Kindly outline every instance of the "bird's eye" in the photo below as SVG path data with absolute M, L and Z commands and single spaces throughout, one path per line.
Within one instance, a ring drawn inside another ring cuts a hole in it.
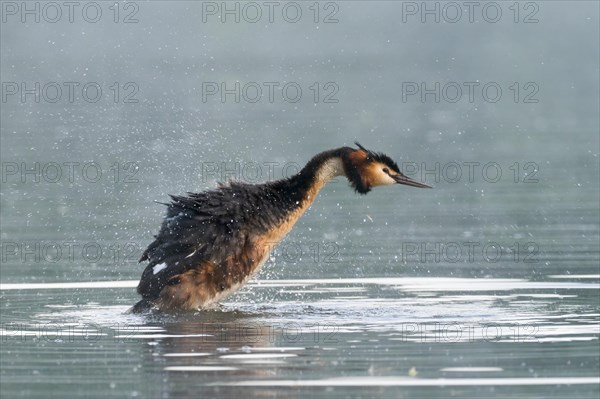
M 383 168 L 383 171 L 387 174 L 389 174 L 389 169 L 387 168 Z

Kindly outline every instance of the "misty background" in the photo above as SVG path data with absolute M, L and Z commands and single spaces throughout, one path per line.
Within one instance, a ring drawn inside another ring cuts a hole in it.
M 282 4 L 274 9 L 273 22 L 268 19 L 268 7 L 257 1 L 263 17 L 253 24 L 254 10 L 239 2 L 239 23 L 229 14 L 222 23 L 221 2 L 150 1 L 127 3 L 100 2 L 102 15 L 96 23 L 85 21 L 80 4 L 69 23 L 66 7 L 57 23 L 46 22 L 55 15 L 40 2 L 39 23 L 13 4 L 3 6 L 1 38 L 3 97 L 1 105 L 2 207 L 2 241 L 20 243 L 35 241 L 136 243 L 137 256 L 157 230 L 165 209 L 152 201 L 166 201 L 167 195 L 212 188 L 220 178 L 267 180 L 268 165 L 275 165 L 275 179 L 285 174 L 281 169 L 290 163 L 300 167 L 317 152 L 358 142 L 371 149 L 386 152 L 403 167 L 418 167 L 412 176 L 436 186 L 434 190 L 396 188 L 377 190 L 365 197 L 355 196 L 341 179 L 328 186 L 289 239 L 337 243 L 341 253 L 355 242 L 365 253 L 341 257 L 366 274 L 397 274 L 397 265 L 385 257 L 386 250 L 401 258 L 400 240 L 505 239 L 508 246 L 514 234 L 539 242 L 544 253 L 581 246 L 596 253 L 598 233 L 599 122 L 598 3 L 549 1 L 519 4 L 518 16 L 508 2 L 499 2 L 502 17 L 494 24 L 478 5 L 470 22 L 465 8 L 459 21 L 451 23 L 453 9 L 440 2 L 439 24 L 431 14 L 422 22 L 420 3 L 365 1 L 320 3 L 316 16 L 313 3 L 299 2 L 303 17 L 291 24 Z M 20 255 L 3 259 L 2 282 L 107 279 L 137 279 L 141 270 L 132 259 L 61 264 L 27 261 Z M 465 90 L 456 102 L 408 94 L 406 90 L 436 85 L 455 82 Z M 53 183 L 43 176 L 39 182 L 20 169 L 39 167 L 38 172 L 54 161 L 62 166 L 62 177 Z M 235 88 L 236 81 L 251 88 L 236 102 L 235 95 L 207 94 L 206 89 Z M 500 166 L 503 177 L 493 184 L 485 180 L 481 166 L 491 162 Z M 92 182 L 83 178 L 82 166 L 92 161 L 101 167 L 102 176 Z M 480 88 L 488 82 L 503 89 L 497 102 L 486 101 Z M 81 87 L 89 84 L 103 88 L 97 103 L 84 100 Z M 286 84 L 303 89 L 297 102 L 287 101 L 281 88 Z M 62 96 L 52 104 L 53 88 L 41 89 L 51 81 L 62 87 Z M 292 266 L 279 270 L 277 276 L 307 275 Z M 460 273 L 456 265 L 427 271 L 444 275 Z M 320 274 L 337 273 L 336 265 L 312 265 Z M 40 102 L 31 93 L 21 97 L 22 84 L 29 90 L 40 84 Z M 247 101 L 257 84 L 264 90 L 258 102 Z M 259 171 L 243 173 L 238 168 L 251 162 L 259 164 Z M 535 276 L 530 267 L 517 266 L 513 273 Z M 478 82 L 470 102 L 465 82 Z M 67 178 L 67 162 L 76 163 L 73 179 Z M 400 269 L 408 273 L 423 273 L 419 265 Z M 65 82 L 76 84 L 72 103 Z M 468 179 L 469 164 L 476 163 L 474 179 Z M 274 86 L 272 102 L 265 81 Z M 565 224 L 572 238 L 563 237 Z M 533 184 L 523 182 L 533 173 Z M 520 92 L 515 101 L 515 81 Z M 551 236 L 536 236 L 543 230 Z
M 0 1 L 0 19 L 0 179 L 0 359 L 1 397 L 77 398 L 100 394 L 104 397 L 412 397 L 598 398 L 600 361 L 598 355 L 600 235 L 599 2 L 593 1 L 402 2 L 398 1 L 266 2 L 118 1 L 74 2 Z M 218 180 L 237 179 L 255 183 L 296 173 L 314 154 L 356 142 L 394 158 L 406 174 L 435 188 L 385 187 L 359 197 L 341 177 L 329 183 L 254 279 L 215 310 L 173 315 L 129 315 L 125 311 L 140 299 L 134 289 L 146 264 L 136 262 L 162 223 L 168 195 L 215 188 Z

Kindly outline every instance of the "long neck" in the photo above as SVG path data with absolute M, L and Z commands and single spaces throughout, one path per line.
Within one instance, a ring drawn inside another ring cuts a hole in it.
M 335 177 L 345 175 L 345 173 L 342 158 L 339 150 L 333 150 L 318 154 L 309 161 L 296 177 L 300 181 L 304 183 L 307 190 L 317 193 L 325 184 Z
M 287 188 L 295 201 L 302 205 L 310 205 L 318 193 L 328 181 L 336 177 L 345 175 L 345 171 L 342 158 L 344 148 L 332 150 L 323 152 L 313 157 L 297 175 L 293 176 L 285 181 Z
M 270 193 L 266 197 L 271 199 L 272 208 L 269 214 L 272 215 L 271 221 L 276 224 L 282 220 L 286 220 L 293 215 L 300 216 L 310 205 L 314 200 L 318 193 L 328 181 L 337 176 L 345 175 L 343 159 L 345 148 L 341 148 L 320 153 L 311 159 L 299 173 L 286 179 L 276 181 L 269 183 L 265 186 Z
M 265 187 L 268 191 L 267 197 L 271 199 L 270 204 L 261 208 L 268 216 L 269 234 L 272 241 L 277 242 L 288 232 L 300 217 L 312 203 L 323 186 L 334 177 L 346 174 L 343 162 L 343 152 L 346 148 L 342 148 L 321 153 L 312 158 L 300 172 L 290 178 L 268 183 Z

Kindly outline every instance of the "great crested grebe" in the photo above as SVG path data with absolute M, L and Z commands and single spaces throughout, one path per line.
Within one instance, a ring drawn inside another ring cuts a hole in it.
M 163 310 L 198 309 L 209 307 L 241 287 L 259 270 L 273 248 L 289 231 L 314 200 L 317 194 L 326 183 L 336 176 L 346 176 L 351 186 L 360 194 L 367 194 L 372 187 L 400 184 L 423 188 L 431 187 L 411 179 L 401 173 L 396 163 L 388 156 L 370 151 L 355 142 L 358 148 L 342 147 L 320 153 L 313 157 L 299 173 L 289 178 L 254 185 L 240 182 L 219 185 L 217 189 L 199 193 L 189 193 L 185 196 L 171 196 L 172 202 L 168 206 L 167 214 L 155 239 L 144 252 L 140 260 L 149 262 L 142 275 L 137 291 L 143 298 L 130 311 L 137 312 L 153 309 Z

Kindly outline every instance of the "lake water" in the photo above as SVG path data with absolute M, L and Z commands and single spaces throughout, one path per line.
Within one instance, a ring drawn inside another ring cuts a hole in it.
M 212 2 L 152 2 L 120 4 L 118 24 L 109 3 L 100 2 L 104 18 L 93 24 L 85 20 L 21 23 L 9 13 L 1 26 L 3 100 L 1 114 L 2 183 L 0 193 L 2 257 L 0 271 L 1 397 L 310 397 L 546 397 L 597 398 L 600 392 L 600 192 L 598 90 L 598 4 L 593 2 L 521 2 L 516 23 L 513 2 L 498 2 L 503 18 L 491 24 L 482 16 L 454 23 L 422 21 L 412 2 L 321 2 L 317 24 L 312 3 L 299 3 L 305 17 L 295 24 L 284 20 L 230 23 L 214 19 Z M 206 189 L 229 177 L 255 182 L 292 174 L 315 153 L 355 141 L 395 158 L 407 175 L 434 185 L 432 190 L 389 186 L 358 197 L 341 178 L 326 186 L 310 209 L 272 255 L 257 278 L 213 311 L 165 315 L 131 315 L 124 312 L 139 299 L 134 290 L 144 266 L 136 261 L 159 228 L 167 195 Z M 425 81 L 428 88 L 455 82 L 465 90 L 471 82 L 496 83 L 505 93 L 497 103 L 478 95 L 453 102 L 440 90 L 440 99 L 401 96 Z M 96 102 L 62 97 L 55 102 L 41 88 L 51 82 L 98 83 L 105 94 Z M 208 95 L 206 90 L 236 83 L 278 84 L 273 101 Z M 12 94 L 5 82 L 40 86 L 40 101 L 33 95 Z M 287 101 L 281 88 L 290 83 L 305 93 L 297 103 Z M 138 22 L 124 25 L 121 20 L 134 10 Z M 524 93 L 533 95 L 538 102 L 522 102 Z M 537 23 L 523 23 L 526 16 L 539 19 Z M 440 10 L 453 11 L 442 1 Z M 124 102 L 123 95 L 140 101 Z

